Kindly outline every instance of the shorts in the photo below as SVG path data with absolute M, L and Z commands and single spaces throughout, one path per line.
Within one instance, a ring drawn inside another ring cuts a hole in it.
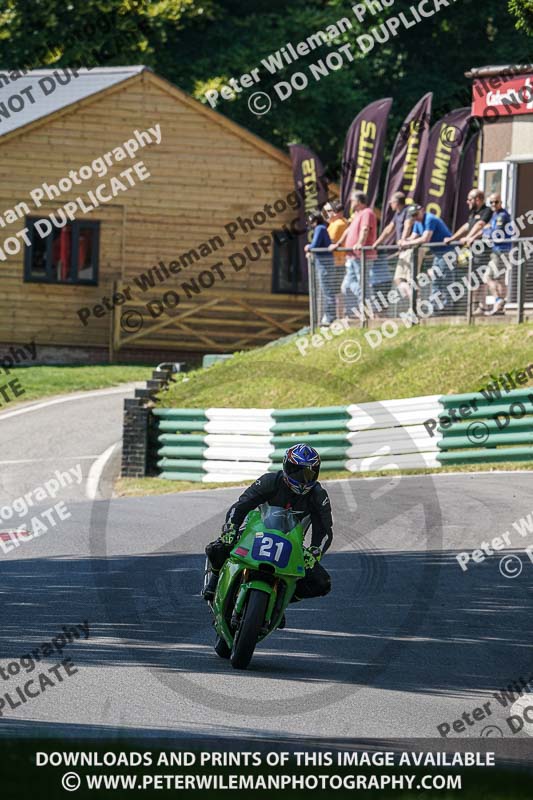
M 412 269 L 413 249 L 408 249 L 400 252 L 394 276 L 394 281 L 410 281 L 412 276 Z
M 508 253 L 505 253 L 497 251 L 493 251 L 491 255 L 486 269 L 483 275 L 483 282 L 486 283 L 490 280 L 500 280 L 505 282 L 505 275 L 509 261 L 508 257 Z

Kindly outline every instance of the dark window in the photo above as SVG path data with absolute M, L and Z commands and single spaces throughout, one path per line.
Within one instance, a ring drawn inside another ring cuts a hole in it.
M 24 281 L 69 284 L 98 285 L 99 222 L 87 221 L 75 221 L 60 228 L 52 226 L 51 232 L 47 232 L 51 224 L 46 218 L 27 218 L 26 224 L 31 245 L 25 246 Z
M 297 236 L 289 236 L 285 231 L 275 231 L 273 237 L 273 270 L 272 293 L 308 294 L 308 287 L 307 272 L 302 274 L 299 261 L 299 241 Z

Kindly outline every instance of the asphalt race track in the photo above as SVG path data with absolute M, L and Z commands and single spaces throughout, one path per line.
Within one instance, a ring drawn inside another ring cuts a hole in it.
M 106 470 L 116 470 L 117 453 L 109 450 L 118 437 L 117 396 L 103 396 L 56 406 L 54 419 L 49 406 L 33 414 L 1 418 L 3 434 L 2 505 L 37 486 L 57 470 L 84 464 L 81 484 L 62 488 L 55 499 L 35 505 L 35 514 L 63 499 L 72 517 L 2 554 L 1 665 L 5 666 L 61 634 L 62 628 L 88 621 L 90 635 L 66 645 L 62 656 L 71 658 L 78 671 L 15 709 L 3 708 L 0 733 L 11 735 L 210 737 L 257 739 L 384 739 L 440 736 L 436 727 L 489 702 L 490 714 L 455 734 L 458 738 L 512 735 L 505 720 L 509 713 L 491 693 L 533 673 L 532 562 L 523 550 L 533 543 L 533 532 L 522 538 L 511 523 L 532 512 L 531 473 L 448 475 L 329 482 L 336 538 L 323 563 L 332 575 L 333 589 L 328 597 L 291 605 L 286 626 L 258 647 L 249 671 L 238 672 L 214 654 L 209 610 L 200 597 L 206 541 L 217 535 L 226 510 L 239 489 L 204 490 L 164 496 L 103 501 L 106 473 L 94 491 L 94 463 L 109 449 Z M 462 571 L 454 555 L 471 550 L 509 530 L 511 546 Z M 101 432 L 68 436 L 69 427 L 88 404 Z M 4 694 L 60 659 L 51 655 L 30 673 L 28 666 L 0 683 Z M 515 560 L 502 562 L 514 550 L 520 558 L 521 573 Z M 49 459 L 29 466 L 4 462 Z M 58 443 L 59 409 L 65 435 Z M 48 437 L 49 449 L 43 454 L 43 439 Z M 20 446 L 24 418 L 25 446 Z M 528 738 L 525 729 L 513 739 Z

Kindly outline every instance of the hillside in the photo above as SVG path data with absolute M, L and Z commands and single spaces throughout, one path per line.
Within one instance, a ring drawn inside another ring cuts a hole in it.
M 520 370 L 533 362 L 533 325 L 513 325 L 483 326 L 424 326 L 418 329 L 401 330 L 395 338 L 386 340 L 373 351 L 360 330 L 350 330 L 317 347 L 309 346 L 303 356 L 293 339 L 282 344 L 235 355 L 234 359 L 189 374 L 160 395 L 161 407 L 244 407 L 277 408 L 339 405 L 433 394 L 450 394 L 477 390 L 501 374 Z M 355 363 L 347 363 L 340 358 L 339 349 L 349 357 L 357 352 L 357 342 L 362 346 L 362 357 Z

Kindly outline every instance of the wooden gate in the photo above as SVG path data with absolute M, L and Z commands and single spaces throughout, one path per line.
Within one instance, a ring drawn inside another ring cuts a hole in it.
M 133 346 L 140 349 L 164 349 L 186 351 L 230 352 L 257 347 L 294 332 L 309 324 L 309 298 L 305 295 L 292 295 L 236 290 L 230 291 L 208 290 L 197 296 L 185 300 L 170 285 L 143 292 L 131 285 L 117 282 L 115 286 L 115 303 L 120 294 L 125 301 L 120 305 L 115 304 L 113 312 L 110 357 L 124 348 Z M 124 290 L 128 290 L 130 299 L 125 298 Z

